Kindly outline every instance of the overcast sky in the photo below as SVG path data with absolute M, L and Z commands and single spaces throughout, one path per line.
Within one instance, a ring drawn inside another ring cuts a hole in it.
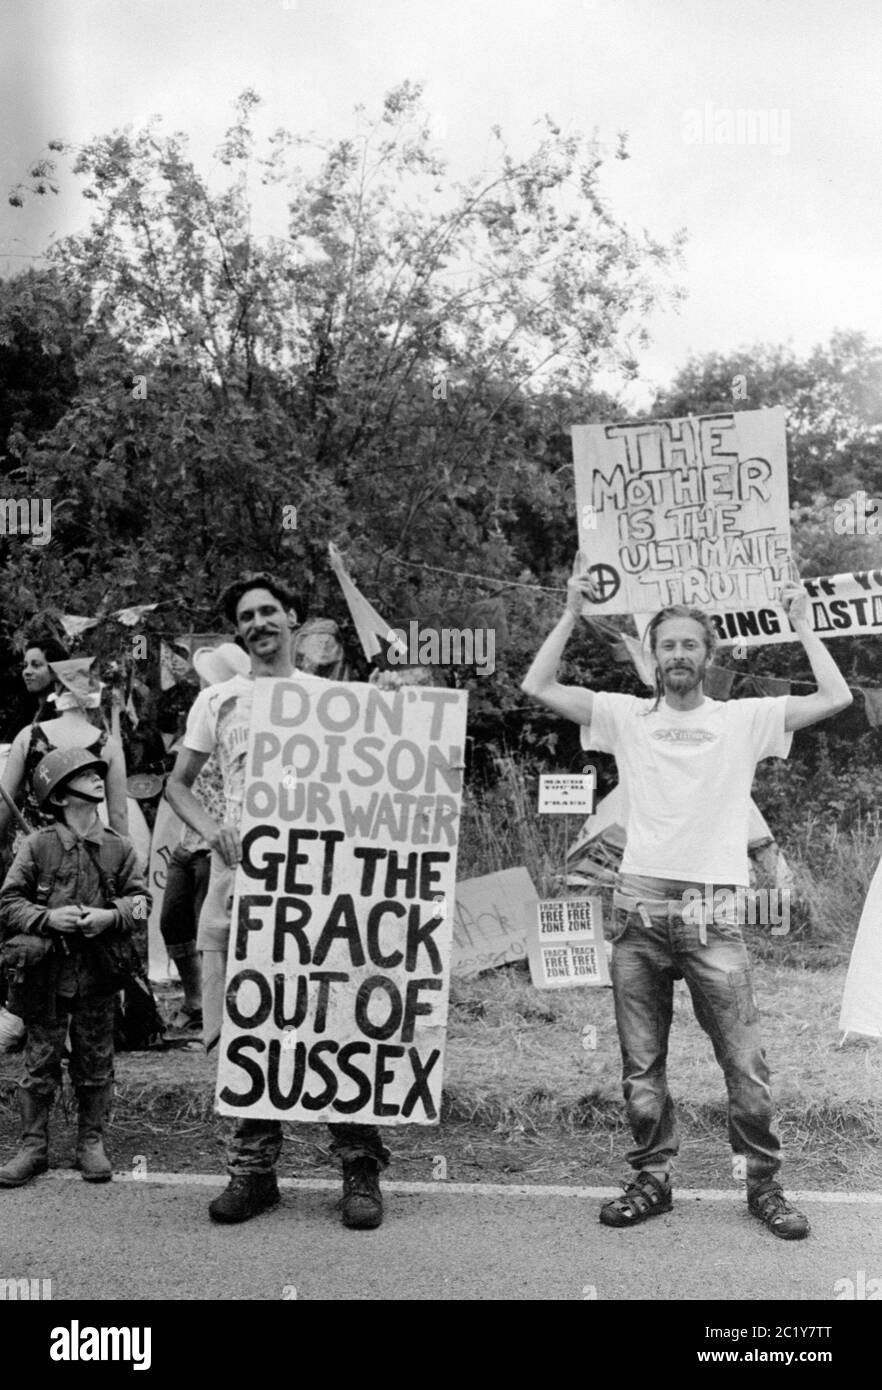
M 238 92 L 251 85 L 265 98 L 264 125 L 333 136 L 347 133 L 356 101 L 375 109 L 384 93 L 405 79 L 423 81 L 454 177 L 474 172 L 488 150 L 487 131 L 498 122 L 515 147 L 521 149 L 542 112 L 613 142 L 619 129 L 629 132 L 631 159 L 610 164 L 603 186 L 617 217 L 664 240 L 682 225 L 689 233 L 683 281 L 690 297 L 678 313 L 660 312 L 650 324 L 654 345 L 643 355 L 641 380 L 627 398 L 638 406 L 694 352 L 727 351 L 761 340 L 807 349 L 837 328 L 861 329 L 879 339 L 882 286 L 880 263 L 882 116 L 882 6 L 875 0 L 479 0 L 1 0 L 0 274 L 36 263 L 53 236 L 83 225 L 90 207 L 77 193 L 12 210 L 5 194 L 51 137 L 77 141 L 161 113 L 171 128 L 188 131 L 197 160 L 207 168 Z M 756 113 L 759 143 L 723 143 L 737 111 Z

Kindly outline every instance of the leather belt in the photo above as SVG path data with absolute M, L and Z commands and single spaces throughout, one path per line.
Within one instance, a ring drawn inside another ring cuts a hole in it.
M 674 916 L 682 918 L 683 912 L 683 899 L 641 899 L 617 889 L 613 892 L 613 907 L 626 911 L 635 912 L 641 917 L 645 926 L 649 927 L 652 919 L 670 921 Z M 707 927 L 703 911 L 698 920 L 700 944 L 707 945 Z

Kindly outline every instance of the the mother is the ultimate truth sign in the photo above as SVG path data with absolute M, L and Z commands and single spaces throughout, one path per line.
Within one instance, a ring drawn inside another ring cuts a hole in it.
M 440 1108 L 467 698 L 466 692 L 420 687 L 383 691 L 368 685 L 335 683 L 298 674 L 290 679 L 258 679 L 255 684 L 242 823 L 242 862 L 237 870 L 218 1076 L 218 1108 L 224 1114 L 255 1118 L 389 1124 L 438 1122 Z
M 714 609 L 743 608 L 775 601 L 779 586 L 790 578 L 790 536 L 784 411 L 776 408 L 647 422 L 575 426 L 572 430 L 580 549 L 585 554 L 598 597 L 585 612 L 648 613 L 675 603 L 695 604 Z

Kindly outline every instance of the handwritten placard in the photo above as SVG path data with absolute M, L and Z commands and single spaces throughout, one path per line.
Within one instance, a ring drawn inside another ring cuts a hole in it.
M 586 604 L 585 613 L 649 613 L 675 603 L 744 608 L 775 604 L 792 570 L 784 411 L 776 408 L 647 422 L 574 426 L 572 430 L 580 549 L 586 555 L 597 601 Z
M 528 932 L 537 910 L 538 896 L 526 867 L 517 867 L 457 883 L 451 968 L 451 973 L 457 977 L 471 977 L 483 971 L 526 958 Z
M 305 675 L 288 680 L 259 679 L 255 682 L 242 823 L 242 859 L 237 871 L 218 1075 L 218 1109 L 228 1115 L 308 1121 L 434 1124 L 439 1118 L 448 1001 L 457 840 L 461 802 L 466 692 L 424 687 L 382 691 L 370 685 L 331 682 Z

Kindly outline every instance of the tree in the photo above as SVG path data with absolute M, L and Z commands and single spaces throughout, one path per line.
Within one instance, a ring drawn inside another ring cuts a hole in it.
M 456 573 L 563 580 L 574 538 L 564 422 L 604 403 L 590 387 L 599 367 L 635 372 L 648 309 L 661 298 L 679 295 L 671 279 L 681 237 L 668 247 L 619 225 L 599 194 L 602 154 L 596 142 L 564 134 L 546 117 L 531 153 L 516 161 L 496 129 L 493 168 L 463 185 L 454 184 L 432 148 L 418 86 L 403 84 L 371 122 L 361 109 L 352 135 L 324 145 L 277 131 L 259 152 L 255 129 L 258 97 L 246 91 L 218 153 L 226 184 L 216 191 L 190 160 L 184 136 L 119 130 L 78 149 L 60 146 L 96 210 L 89 229 L 54 246 L 50 263 L 66 293 L 86 298 L 93 341 L 78 365 L 81 389 L 49 436 L 22 449 L 20 477 L 34 493 L 62 498 L 55 555 L 16 558 L 12 589 L 86 613 L 136 600 L 165 599 L 182 619 L 196 610 L 209 616 L 218 585 L 243 565 L 275 566 L 295 575 L 313 606 L 340 613 L 339 595 L 324 558 L 329 538 L 341 545 L 380 611 L 460 604 L 475 595 L 475 582 Z M 253 233 L 253 207 L 258 188 L 262 199 L 289 199 L 277 236 Z M 47 191 L 57 162 L 46 159 L 33 192 Z M 28 616 L 25 598 L 6 617 L 11 626 Z M 285 507 L 296 508 L 296 530 L 284 529 Z M 500 688 L 511 702 L 517 685 L 503 676 Z

